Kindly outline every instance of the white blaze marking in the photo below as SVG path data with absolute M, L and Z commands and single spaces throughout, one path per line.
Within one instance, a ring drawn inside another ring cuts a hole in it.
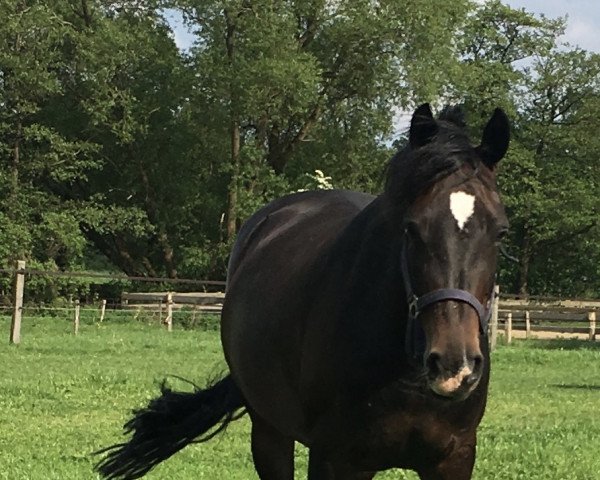
M 457 192 L 450 193 L 450 210 L 457 222 L 459 229 L 462 230 L 468 220 L 474 214 L 474 209 L 475 197 L 462 191 Z
M 433 383 L 431 387 L 433 391 L 440 395 L 445 396 L 450 396 L 457 390 L 461 387 L 464 379 L 472 374 L 472 370 L 464 365 L 459 372 L 454 376 L 449 378 L 443 379 L 439 379 Z

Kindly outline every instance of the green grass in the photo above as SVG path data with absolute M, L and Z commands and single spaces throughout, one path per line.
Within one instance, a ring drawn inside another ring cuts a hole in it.
M 72 335 L 70 322 L 56 318 L 37 318 L 25 317 L 21 346 L 0 346 L 2 374 L 0 385 L 0 479 L 94 479 L 92 451 L 120 440 L 120 429 L 132 408 L 141 406 L 157 394 L 157 383 L 167 374 L 179 375 L 201 383 L 225 368 L 217 330 L 185 330 L 177 327 L 170 335 L 156 325 L 131 321 L 127 322 L 83 323 L 78 337 Z M 479 454 L 474 478 L 501 480 L 528 479 L 600 479 L 600 344 L 563 341 L 530 342 L 499 347 L 493 358 L 493 375 L 487 412 L 479 432 Z M 226 433 L 208 443 L 188 447 L 148 475 L 147 479 L 255 479 L 249 447 L 249 423 L 245 418 L 233 424 Z M 392 471 L 378 475 L 377 479 L 416 479 L 412 473 Z M 306 452 L 299 447 L 297 480 L 306 478 Z M 8 339 L 9 320 L 1 317 L 0 326 Z

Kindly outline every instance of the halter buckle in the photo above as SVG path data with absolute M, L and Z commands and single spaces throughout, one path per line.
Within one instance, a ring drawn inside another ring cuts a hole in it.
M 419 311 L 418 306 L 418 297 L 414 294 L 413 294 L 409 297 L 408 302 L 408 311 L 410 318 L 416 319 L 418 315 Z

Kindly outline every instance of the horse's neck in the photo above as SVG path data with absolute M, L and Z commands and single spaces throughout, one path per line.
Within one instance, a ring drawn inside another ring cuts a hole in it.
M 382 301 L 393 301 L 397 303 L 402 296 L 402 284 L 400 264 L 400 258 L 402 234 L 400 221 L 397 226 L 386 208 L 385 199 L 378 197 L 361 212 L 350 224 L 341 236 L 339 244 L 343 245 L 342 249 L 344 253 L 340 261 L 345 263 L 344 267 L 347 277 L 346 285 L 349 290 L 349 294 L 353 296 L 358 292 L 376 291 L 380 293 Z
M 337 246 L 337 258 L 328 281 L 327 297 L 335 306 L 329 319 L 333 324 L 331 330 L 337 339 L 341 338 L 339 357 L 342 364 L 357 366 L 350 382 L 358 386 L 372 386 L 384 384 L 392 378 L 399 378 L 398 366 L 404 363 L 403 347 L 405 343 L 407 306 L 401 277 L 400 258 L 402 231 L 390 222 L 390 217 L 385 214 L 385 205 L 381 199 L 377 199 L 360 213 L 341 236 Z M 367 365 L 386 365 L 373 370 Z

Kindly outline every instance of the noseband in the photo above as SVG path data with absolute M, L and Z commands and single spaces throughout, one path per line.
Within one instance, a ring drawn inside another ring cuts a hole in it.
M 418 296 L 414 293 L 411 282 L 408 268 L 407 253 L 408 234 L 406 232 L 402 241 L 401 264 L 401 271 L 403 279 L 405 292 L 407 297 L 408 315 L 406 337 L 406 351 L 411 357 L 415 358 L 424 353 L 425 347 L 425 338 L 423 329 L 417 321 L 420 314 L 425 308 L 438 302 L 451 300 L 465 303 L 471 306 L 478 314 L 480 335 L 487 336 L 488 330 L 488 323 L 491 316 L 491 306 L 494 293 L 493 287 L 486 307 L 471 293 L 463 289 L 447 288 L 437 289 Z

